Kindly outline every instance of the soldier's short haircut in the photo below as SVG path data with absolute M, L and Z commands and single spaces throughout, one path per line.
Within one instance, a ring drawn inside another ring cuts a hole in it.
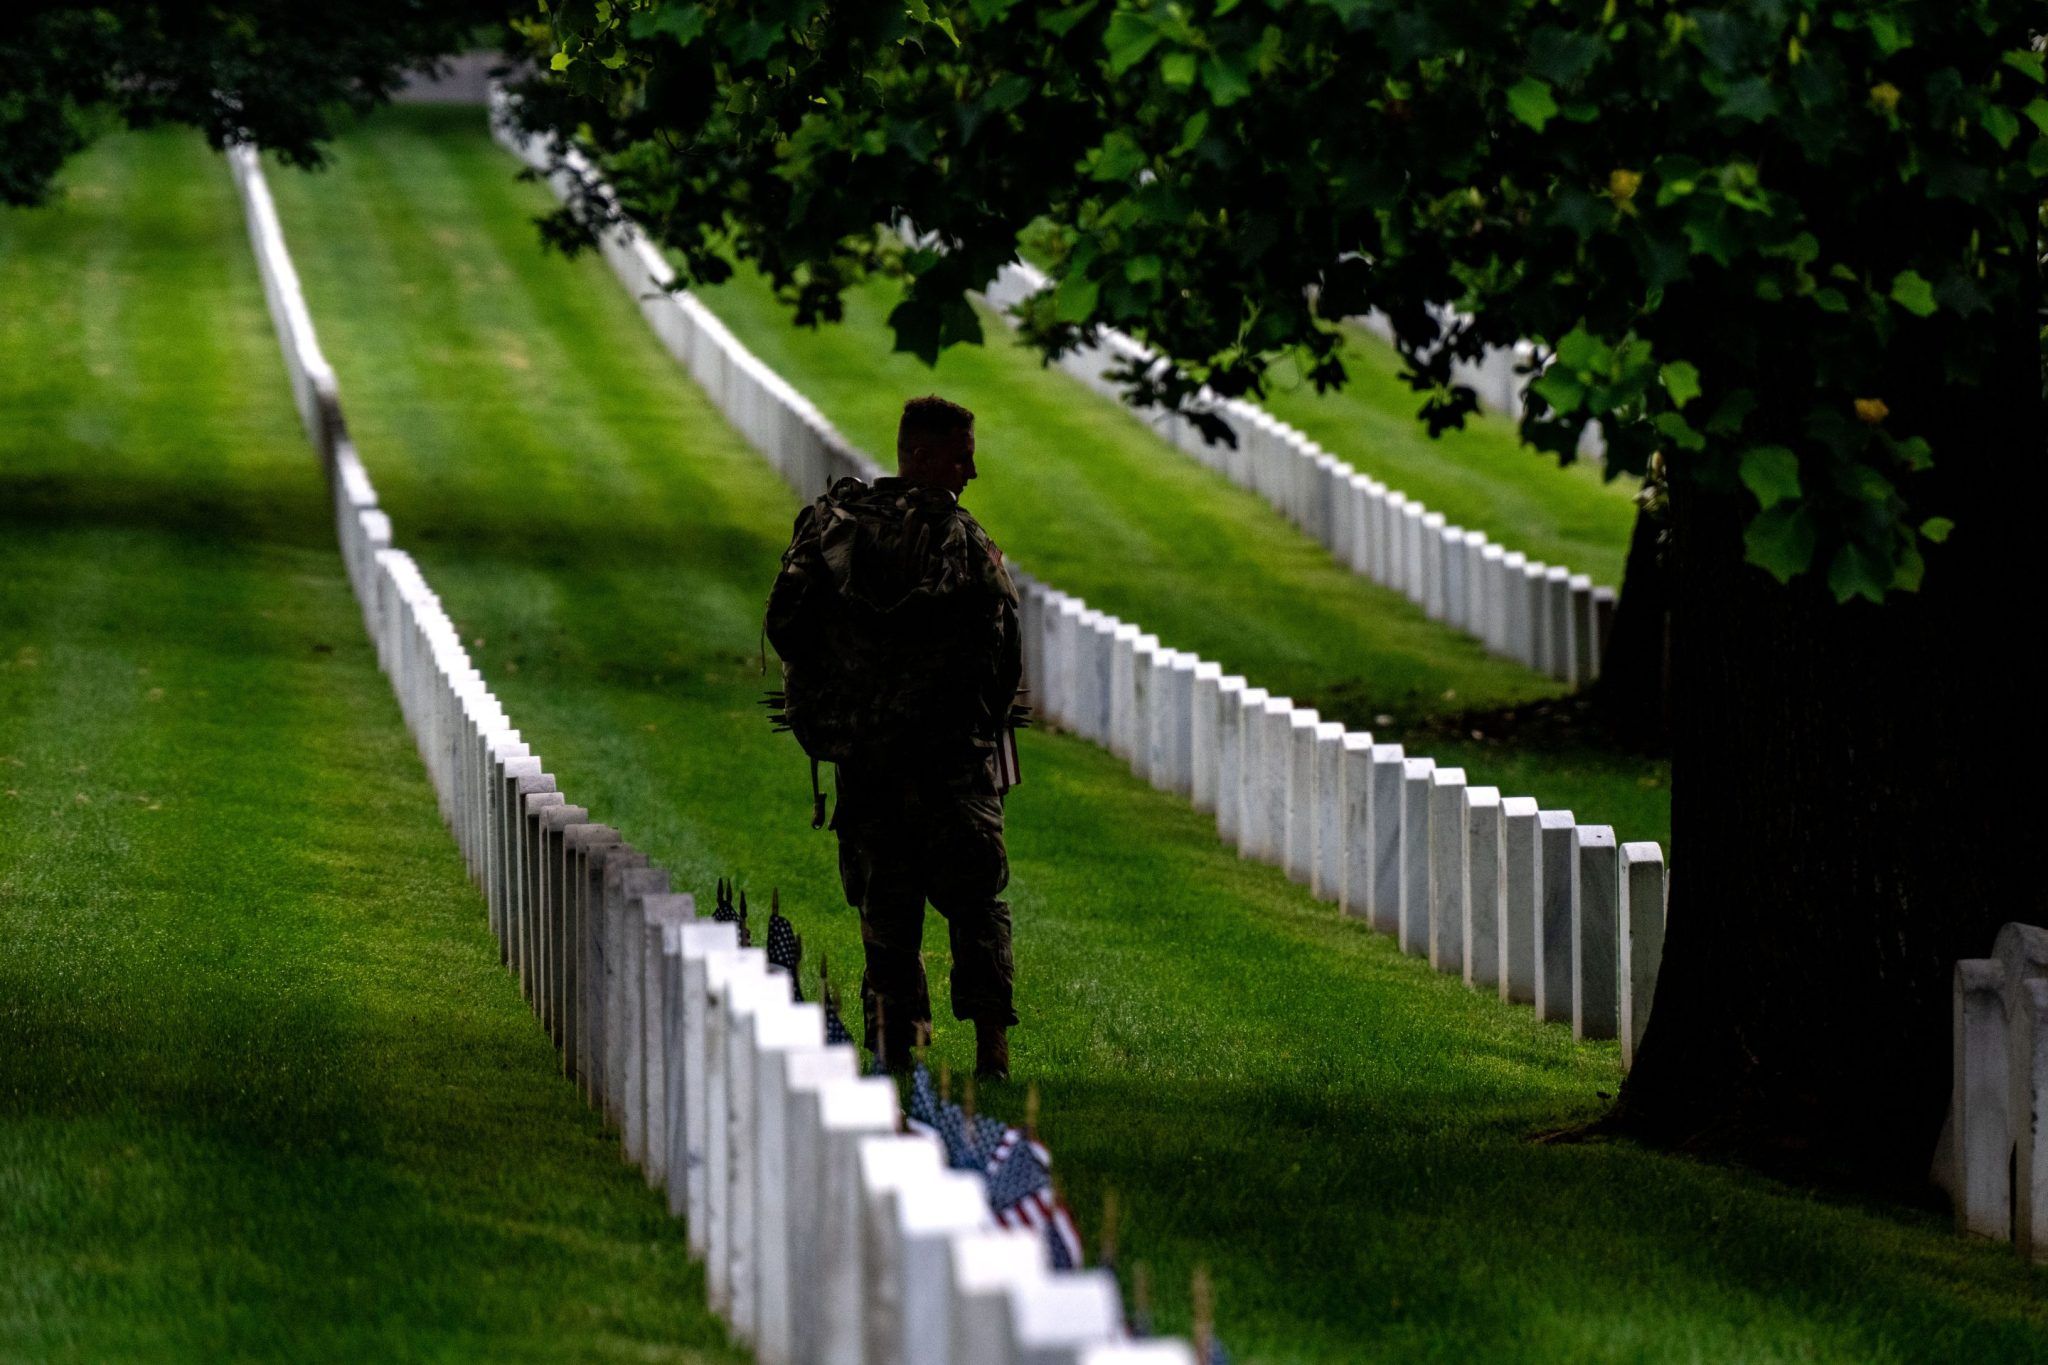
M 972 431 L 975 419 L 973 413 L 965 407 L 935 395 L 911 398 L 906 402 L 901 416 L 897 438 L 898 458 L 937 439 Z

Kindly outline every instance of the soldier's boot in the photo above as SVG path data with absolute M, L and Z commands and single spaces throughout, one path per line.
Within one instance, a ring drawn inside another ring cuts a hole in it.
M 1008 1080 L 1010 1071 L 1010 1061 L 1006 1026 L 978 1021 L 976 1027 L 976 1076 L 981 1079 Z

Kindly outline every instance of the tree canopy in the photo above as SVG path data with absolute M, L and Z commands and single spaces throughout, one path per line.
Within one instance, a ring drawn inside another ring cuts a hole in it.
M 316 165 L 339 116 L 353 115 L 388 97 L 408 71 L 461 48 L 482 21 L 502 18 L 502 7 L 473 0 L 367 0 L 342 6 L 265 0 L 220 5 L 189 0 L 84 5 L 20 0 L 0 8 L 0 66 L 7 74 L 0 95 L 0 203 L 27 205 L 43 201 L 64 161 L 109 126 L 183 123 L 198 127 L 214 145 L 250 140 L 298 165 Z
M 900 268 L 907 290 L 893 320 L 900 346 L 926 356 L 980 334 L 967 294 L 987 280 L 1033 223 L 1060 285 L 1027 308 L 1027 334 L 1053 352 L 1106 325 L 1135 331 L 1181 363 L 1177 373 L 1127 376 L 1134 398 L 1185 401 L 1196 387 L 1257 396 L 1276 357 L 1296 353 L 1320 386 L 1344 382 L 1338 320 L 1378 307 L 1391 316 L 1432 427 L 1460 422 L 1476 400 L 1451 380 L 1452 361 L 1526 337 L 1553 357 L 1522 426 L 1527 440 L 1568 460 L 1586 421 L 1601 421 L 1613 469 L 1643 472 L 1657 455 L 1701 484 L 1747 497 L 1746 558 L 1783 581 L 1811 572 L 1842 599 L 1914 590 L 1955 518 L 1919 477 L 1944 457 L 1944 415 L 1900 369 L 1934 365 L 1957 392 L 1988 376 L 2000 336 L 1981 321 L 2002 303 L 2039 296 L 2036 238 L 2048 171 L 2048 91 L 2025 0 L 1856 4 L 1755 0 L 1708 7 L 1637 0 L 1385 0 L 836 4 L 823 0 L 556 0 L 531 30 L 558 77 L 529 93 L 529 121 L 578 135 L 598 151 L 624 210 L 650 227 L 700 282 L 722 279 L 730 252 L 758 263 L 807 323 L 835 317 L 843 289 L 867 272 Z M 934 241 L 907 251 L 875 225 L 908 219 Z

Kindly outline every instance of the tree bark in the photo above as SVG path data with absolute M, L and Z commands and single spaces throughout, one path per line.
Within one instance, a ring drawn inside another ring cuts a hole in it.
M 1976 393 L 1943 392 L 1938 357 L 1921 356 L 1893 410 L 1938 415 L 1937 466 L 1911 490 L 1923 516 L 1941 512 L 1957 522 L 1951 541 L 1930 551 L 1923 589 L 1883 605 L 1836 604 L 1817 580 L 1781 587 L 1742 560 L 1743 493 L 1701 487 L 1676 470 L 1672 490 L 1674 832 L 1688 852 L 1672 879 L 1666 951 L 1649 1031 L 1608 1126 L 1664 1142 L 1719 1150 L 1896 1191 L 1922 1189 L 1949 1095 L 1951 979 L 1956 959 L 1986 954 L 2001 923 L 2048 918 L 2037 795 L 2042 746 L 2038 721 L 2043 431 L 2038 338 L 2031 304 L 1999 318 L 2012 368 Z
M 1670 723 L 1669 598 L 1662 541 L 1665 528 L 1664 514 L 1643 509 L 1636 518 L 1616 604 L 1612 631 L 1602 650 L 1599 677 L 1589 691 L 1596 716 L 1627 744 L 1656 752 L 1664 751 Z

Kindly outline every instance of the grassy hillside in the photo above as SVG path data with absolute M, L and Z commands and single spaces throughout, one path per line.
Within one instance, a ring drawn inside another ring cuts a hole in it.
M 1085 1225 L 1114 1188 L 1125 1211 L 1123 1261 L 1151 1266 L 1165 1326 L 1185 1327 L 1187 1273 L 1199 1262 L 1214 1269 L 1222 1328 L 1237 1360 L 1264 1363 L 1442 1359 L 1613 1361 L 2011 1359 L 2038 1353 L 2047 1321 L 2038 1276 L 1998 1250 L 1957 1240 L 1934 1213 L 1868 1208 L 1621 1144 L 1540 1145 L 1530 1136 L 1591 1118 L 1618 1080 L 1616 1055 L 1448 981 L 1216 843 L 1207 823 L 1070 738 L 1030 734 L 1010 814 L 1019 982 L 1018 1072 L 1044 1088 L 1044 1131 Z M 839 900 L 830 837 L 809 831 L 805 764 L 762 720 L 758 614 L 796 503 L 665 357 L 600 264 L 541 255 L 527 221 L 547 203 L 484 138 L 475 111 L 403 110 L 345 140 L 331 174 L 276 177 L 281 208 L 365 456 L 395 518 L 515 718 L 567 788 L 699 891 L 732 872 L 759 902 L 777 885 L 801 933 L 848 978 L 858 958 L 857 925 Z M 928 956 L 941 1014 L 937 1055 L 960 1073 L 971 1057 L 966 1030 L 944 1018 L 945 942 L 933 931 Z M 1012 1086 L 982 1099 L 1013 1115 L 1023 1102 Z
M 109 140 L 68 172 L 67 197 L 39 212 L 0 211 L 0 742 L 0 1359 L 18 1360 L 606 1359 L 734 1362 L 675 1226 L 578 1101 L 504 971 L 342 577 L 319 477 L 292 408 L 226 167 L 192 135 Z

